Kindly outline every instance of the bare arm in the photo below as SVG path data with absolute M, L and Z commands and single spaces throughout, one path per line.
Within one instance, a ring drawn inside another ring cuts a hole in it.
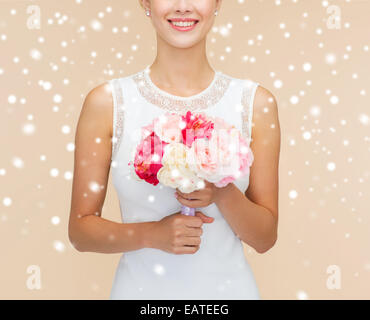
M 277 105 L 275 98 L 267 89 L 259 86 L 257 90 L 254 102 L 253 115 L 252 119 L 254 124 L 252 135 L 253 140 L 250 145 L 254 155 L 254 162 L 252 165 L 250 173 L 250 184 L 247 190 L 244 194 L 232 183 L 222 189 L 221 196 L 217 197 L 217 205 L 232 228 L 242 241 L 253 247 L 258 253 L 263 253 L 269 250 L 275 243 L 277 239 L 278 215 L 278 172 L 280 148 L 280 128 Z
M 120 253 L 133 250 L 137 250 L 147 246 L 148 229 L 152 227 L 154 222 L 133 223 L 127 224 L 110 221 L 101 217 L 102 209 L 105 199 L 108 181 L 111 160 L 112 142 L 113 100 L 109 84 L 105 83 L 91 90 L 84 101 L 77 127 L 75 141 L 74 171 L 70 214 L 68 230 L 70 241 L 78 251 L 84 251 L 104 253 Z

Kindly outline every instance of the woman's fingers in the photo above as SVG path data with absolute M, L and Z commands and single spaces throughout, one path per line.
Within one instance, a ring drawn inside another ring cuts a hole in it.
M 199 199 L 198 195 L 200 193 L 196 191 L 189 193 L 184 193 L 177 189 L 176 188 L 176 193 L 183 198 L 187 200 L 197 200 Z
M 203 233 L 203 229 L 200 227 L 186 227 L 183 233 L 184 236 L 189 237 L 198 237 L 202 235 Z
M 187 237 L 182 237 L 181 241 L 183 246 L 199 246 L 201 242 L 201 238 L 198 236 L 193 236 L 195 237 L 189 236 L 185 236 Z
M 197 252 L 199 250 L 200 246 L 185 246 L 181 247 L 182 248 L 176 250 L 175 254 L 193 254 Z
M 194 208 L 203 207 L 203 205 L 202 201 L 198 200 L 187 200 L 179 196 L 177 199 L 180 203 L 191 208 Z

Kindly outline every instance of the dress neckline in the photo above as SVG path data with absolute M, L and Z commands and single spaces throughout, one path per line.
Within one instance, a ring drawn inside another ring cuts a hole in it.
M 177 96 L 169 93 L 157 87 L 152 81 L 148 73 L 149 65 L 148 66 L 132 76 L 132 79 L 136 84 L 139 94 L 146 100 L 157 107 L 169 111 L 182 113 L 188 111 L 200 111 L 205 110 L 212 106 L 216 105 L 222 98 L 226 92 L 231 82 L 232 78 L 219 71 L 215 70 L 214 78 L 207 88 L 197 94 L 187 97 Z
M 156 85 L 155 85 L 150 76 L 150 70 L 149 65 L 143 70 L 144 76 L 145 78 L 154 91 L 156 91 L 160 94 L 174 99 L 186 101 L 187 100 L 191 100 L 200 97 L 210 91 L 215 84 L 221 72 L 213 69 L 214 71 L 214 76 L 212 80 L 208 86 L 205 89 L 198 93 L 187 97 L 175 95 L 161 89 Z

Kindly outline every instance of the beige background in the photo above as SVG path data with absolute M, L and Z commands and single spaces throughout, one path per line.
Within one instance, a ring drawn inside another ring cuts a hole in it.
M 225 0 L 208 39 L 208 56 L 213 67 L 235 77 L 253 79 L 271 91 L 277 97 L 282 133 L 281 142 L 279 211 L 280 215 L 279 238 L 275 247 L 262 256 L 246 246 L 246 257 L 251 262 L 263 299 L 370 299 L 369 164 L 370 24 L 368 18 L 370 1 L 268 0 Z M 67 234 L 73 167 L 73 145 L 75 129 L 84 97 L 92 88 L 109 79 L 128 75 L 142 69 L 154 60 L 156 40 L 154 29 L 136 0 L 56 0 L 32 1 L 0 0 L 0 102 L 1 110 L 0 215 L 1 253 L 0 298 L 5 299 L 104 299 L 108 298 L 119 254 L 78 253 L 69 243 Z M 111 180 L 102 216 L 120 222 L 118 202 Z M 33 265 L 41 269 L 41 290 L 27 289 L 27 268 Z M 33 29 L 26 25 L 31 13 L 26 12 L 29 5 L 37 5 L 41 14 L 41 29 Z M 327 10 L 328 5 L 336 5 L 341 11 L 340 29 L 330 29 Z M 341 278 L 340 289 L 329 289 L 327 267 L 338 266 Z

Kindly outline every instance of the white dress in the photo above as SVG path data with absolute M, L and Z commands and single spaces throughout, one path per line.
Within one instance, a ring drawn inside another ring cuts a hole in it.
M 128 162 L 132 159 L 132 150 L 140 139 L 141 127 L 147 125 L 156 117 L 168 111 L 177 112 L 185 114 L 187 110 L 204 112 L 209 115 L 220 117 L 240 130 L 245 138 L 250 142 L 253 102 L 256 90 L 259 84 L 249 79 L 238 79 L 216 70 L 215 77 L 209 86 L 198 94 L 188 97 L 175 96 L 160 89 L 152 82 L 146 66 L 143 70 L 128 76 L 110 80 L 114 104 L 114 116 L 112 158 L 111 167 L 112 181 L 118 195 L 123 224 L 152 221 L 158 221 L 164 217 L 181 210 L 181 205 L 174 196 L 174 189 L 160 184 L 156 186 L 134 178 Z M 113 281 L 110 299 L 156 299 L 160 300 L 167 299 L 213 299 L 260 299 L 259 293 L 252 270 L 245 257 L 241 241 L 224 218 L 215 203 L 198 209 L 205 214 L 214 218 L 213 223 L 203 223 L 200 249 L 194 254 L 172 254 L 158 249 L 148 248 L 122 253 Z M 233 182 L 244 193 L 249 185 L 249 175 Z

